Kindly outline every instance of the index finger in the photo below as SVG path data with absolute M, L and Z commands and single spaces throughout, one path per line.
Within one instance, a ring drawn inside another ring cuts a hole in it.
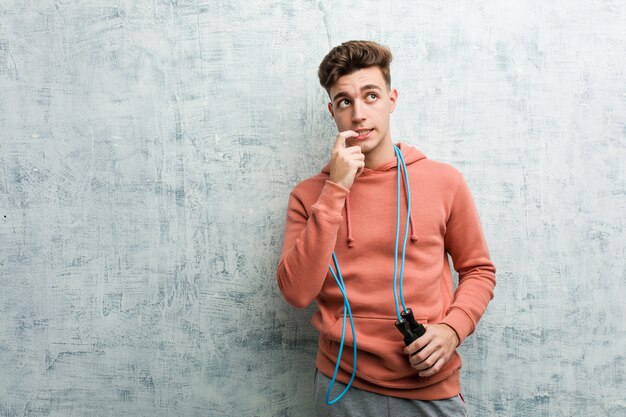
M 334 145 L 335 150 L 336 149 L 342 149 L 346 148 L 346 143 L 345 143 L 347 138 L 354 137 L 358 136 L 358 133 L 354 131 L 350 130 L 346 130 L 346 131 L 339 132 L 336 137 L 336 141 Z

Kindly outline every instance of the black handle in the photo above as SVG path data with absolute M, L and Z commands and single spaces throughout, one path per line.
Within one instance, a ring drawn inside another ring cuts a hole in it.
M 406 346 L 410 345 L 414 341 L 420 337 L 424 334 L 426 330 L 424 326 L 416 321 L 412 311 L 409 307 L 406 311 L 402 311 L 401 315 L 401 319 L 395 323 L 395 324 L 399 331 L 403 334 L 404 338 L 404 342 Z

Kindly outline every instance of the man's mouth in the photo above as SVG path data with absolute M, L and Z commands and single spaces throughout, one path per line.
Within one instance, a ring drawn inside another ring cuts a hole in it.
M 374 129 L 365 129 L 363 130 L 356 130 L 356 131 L 358 134 L 359 135 L 354 138 L 357 140 L 363 140 L 367 138 L 373 130 Z

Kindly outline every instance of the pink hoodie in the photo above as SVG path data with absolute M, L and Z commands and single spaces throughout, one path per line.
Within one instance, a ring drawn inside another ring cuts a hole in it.
M 329 181 L 328 165 L 317 175 L 299 183 L 290 194 L 283 248 L 277 271 L 278 285 L 287 301 L 297 307 L 305 307 L 316 299 L 319 310 L 312 317 L 312 324 L 320 333 L 316 366 L 324 375 L 332 376 L 341 337 L 343 299 L 340 290 L 328 270 L 332 252 L 336 253 L 355 321 L 358 348 L 355 387 L 382 394 L 411 399 L 432 400 L 452 397 L 460 393 L 459 372 L 461 360 L 457 352 L 439 373 L 427 378 L 419 377 L 404 352 L 403 337 L 394 325 L 396 318 L 393 290 L 393 270 L 397 203 L 396 199 L 397 163 L 396 157 L 373 169 L 365 168 L 350 190 Z M 406 161 L 411 189 L 410 239 L 407 244 L 404 279 L 404 297 L 420 323 L 445 323 L 455 330 L 461 343 L 473 331 L 492 297 L 495 284 L 495 267 L 491 261 L 477 211 L 468 187 L 461 174 L 449 165 L 428 160 L 424 154 L 403 142 L 399 146 Z M 337 379 L 345 384 L 349 381 L 352 368 L 352 335 L 347 325 L 346 342 Z M 400 249 L 406 221 L 406 196 L 403 192 L 401 204 Z M 448 252 L 459 275 L 459 287 L 453 290 Z

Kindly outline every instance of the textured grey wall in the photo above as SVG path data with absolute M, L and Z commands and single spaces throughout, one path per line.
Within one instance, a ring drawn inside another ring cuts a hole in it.
M 626 416 L 626 294 L 625 271 L 626 7 L 622 1 L 433 2 L 231 1 L 121 0 L 117 2 L 56 0 L 0 0 L 0 416 L 310 416 L 315 335 L 308 323 L 313 308 L 298 312 L 284 303 L 277 290 L 273 276 L 281 245 L 287 195 L 296 182 L 317 172 L 327 159 L 334 132 L 316 76 L 316 66 L 331 46 L 348 39 L 375 39 L 394 49 L 393 80 L 401 95 L 393 119 L 393 138 L 414 144 L 433 159 L 452 163 L 464 173 L 474 193 L 498 271 L 497 293 L 478 330 L 462 347 L 464 392 L 474 416 Z

